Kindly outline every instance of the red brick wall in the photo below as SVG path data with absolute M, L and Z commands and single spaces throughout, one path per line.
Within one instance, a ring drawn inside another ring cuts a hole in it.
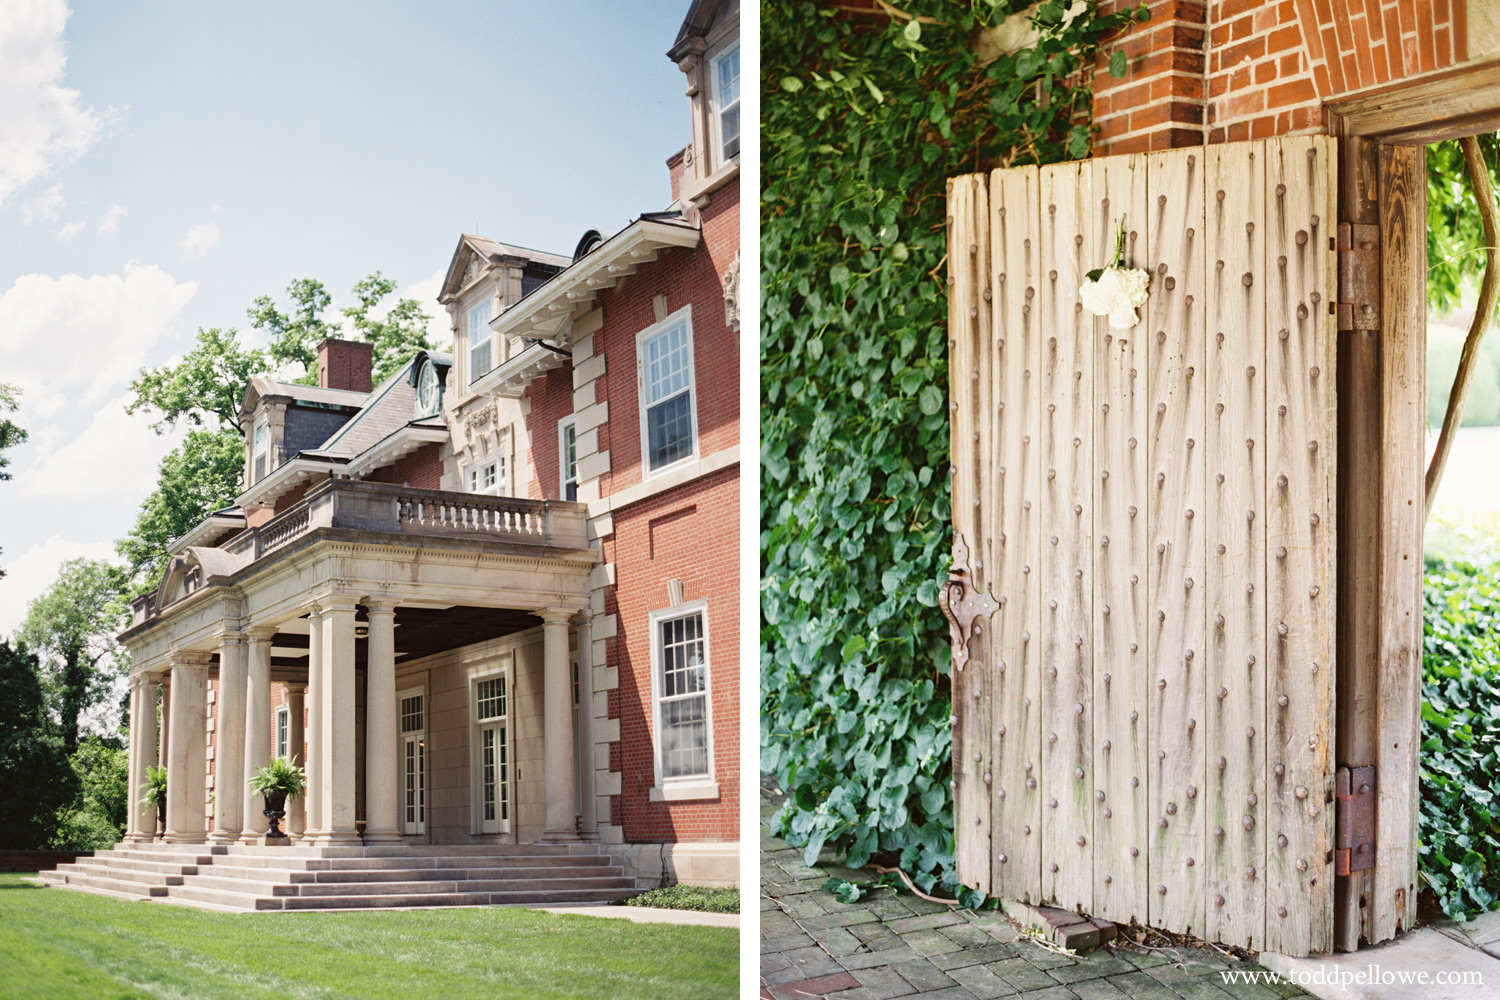
M 636 361 L 636 334 L 655 323 L 653 298 L 665 293 L 669 314 L 691 303 L 699 455 L 707 455 L 738 442 L 739 351 L 737 333 L 726 324 L 721 280 L 739 249 L 739 193 L 737 180 L 714 192 L 701 217 L 702 237 L 698 248 L 665 250 L 657 261 L 644 266 L 620 286 L 600 295 L 606 324 L 595 340 L 595 349 L 606 352 L 606 372 L 596 384 L 596 399 L 609 401 L 609 422 L 600 429 L 600 449 L 609 449 L 611 469 L 602 486 L 605 496 L 641 482 L 641 432 Z
M 354 342 L 329 338 L 318 344 L 318 385 L 322 387 L 351 390 L 369 393 L 372 388 L 372 367 L 373 345 L 366 342 Z
M 526 486 L 525 496 L 534 499 L 561 499 L 560 452 L 558 422 L 573 412 L 573 371 L 570 363 L 545 375 L 529 384 L 527 392 L 532 405 L 526 419 L 531 451 L 533 478 Z
M 439 489 L 443 471 L 443 463 L 441 457 L 441 445 L 437 443 L 428 443 L 390 465 L 377 469 L 364 477 L 365 481 L 403 485 L 416 489 Z
M 1326 130 L 1322 105 L 1383 88 L 1468 61 L 1467 0 L 1157 0 L 1149 5 L 1151 20 L 1128 31 L 1107 47 L 1095 78 L 1096 156 Z M 1126 52 L 1130 67 L 1124 80 L 1114 80 L 1103 68 L 1115 49 Z M 1119 9 L 1125 0 L 1108 0 L 1101 9 Z
M 294 487 L 276 501 L 274 509 L 275 513 L 284 512 L 299 503 L 317 480 L 309 480 Z
M 738 572 L 739 470 L 730 468 L 636 504 L 614 515 L 615 533 L 604 541 L 605 559 L 616 564 L 617 585 L 606 599 L 606 612 L 618 615 L 618 633 L 606 643 L 608 662 L 619 670 L 619 687 L 609 693 L 609 716 L 620 720 L 621 740 L 612 746 L 610 768 L 621 773 L 622 793 L 611 798 L 610 822 L 624 827 L 625 841 L 732 841 L 738 839 L 739 768 L 739 609 Z M 675 578 L 683 582 L 683 602 L 706 601 L 713 760 L 719 798 L 667 803 L 648 801 L 655 774 L 650 613 L 670 606 L 666 581 Z

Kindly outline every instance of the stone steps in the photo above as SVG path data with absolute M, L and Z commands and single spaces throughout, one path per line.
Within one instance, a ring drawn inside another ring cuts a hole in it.
M 393 845 L 370 847 L 269 847 L 257 845 L 179 845 L 153 843 L 126 844 L 44 874 L 44 883 L 135 900 L 146 899 L 227 912 L 263 910 L 319 910 L 552 903 L 609 902 L 633 894 L 634 882 L 594 845 L 532 847 L 523 845 Z

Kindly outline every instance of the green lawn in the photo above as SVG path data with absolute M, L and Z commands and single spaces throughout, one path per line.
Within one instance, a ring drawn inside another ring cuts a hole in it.
M 490 908 L 330 914 L 304 913 L 220 914 L 146 902 L 130 902 L 34 886 L 15 874 L 0 874 L 0 998 L 83 1000 L 254 998 L 331 998 L 411 1000 L 594 998 L 656 1000 L 734 998 L 738 987 L 738 930 L 722 928 L 636 924 L 626 920 L 550 914 L 516 908 Z

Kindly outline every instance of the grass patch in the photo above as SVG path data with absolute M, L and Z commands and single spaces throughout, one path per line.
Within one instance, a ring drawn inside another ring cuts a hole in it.
M 624 901 L 625 905 L 721 913 L 740 913 L 739 889 L 735 888 L 717 888 L 678 884 L 652 890 Z
M 738 987 L 738 931 L 734 929 L 633 923 L 625 920 L 554 914 L 508 907 L 335 914 L 297 913 L 220 914 L 146 902 L 129 902 L 29 885 L 16 874 L 0 874 L 0 907 L 0 1000 L 134 1000 L 140 998 L 267 1000 L 410 1000 L 413 996 L 507 1000 L 595 998 L 663 1000 L 735 997 Z

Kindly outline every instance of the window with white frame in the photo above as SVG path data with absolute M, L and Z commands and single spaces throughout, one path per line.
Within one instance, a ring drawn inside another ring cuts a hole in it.
M 269 465 L 269 451 L 270 439 L 269 422 L 267 418 L 263 417 L 255 422 L 253 433 L 252 458 L 252 475 L 251 484 L 257 483 L 267 475 L 270 470 Z
M 738 155 L 740 146 L 740 60 L 739 45 L 735 45 L 711 60 L 711 74 L 713 93 L 713 116 L 718 164 L 722 165 Z
M 497 495 L 508 495 L 508 475 L 506 455 L 503 450 L 493 453 L 465 468 L 465 480 L 467 491 L 471 493 Z
M 411 835 L 425 833 L 425 727 L 424 696 L 421 688 L 398 692 L 401 756 L 401 833 Z
M 576 501 L 578 489 L 576 417 L 570 414 L 559 422 L 559 462 L 562 500 Z
M 709 712 L 709 674 L 705 611 L 701 604 L 685 614 L 681 608 L 655 613 L 652 617 L 653 687 L 656 700 L 657 777 L 659 786 L 711 777 L 711 732 Z
M 638 334 L 638 354 L 640 369 L 643 465 L 648 475 L 693 457 L 696 451 L 696 418 L 694 394 L 693 346 L 690 310 L 684 309 Z
M 489 324 L 492 317 L 492 303 L 488 296 L 468 310 L 466 331 L 468 336 L 469 354 L 469 381 L 472 383 L 493 369 L 495 363 L 493 351 L 493 336 Z
M 472 702 L 474 707 L 475 801 L 478 833 L 505 833 L 510 829 L 509 798 L 511 778 L 508 734 L 507 675 L 499 674 L 479 678 L 473 681 Z
M 279 758 L 289 758 L 289 708 L 284 705 L 277 708 L 275 723 L 275 756 Z

